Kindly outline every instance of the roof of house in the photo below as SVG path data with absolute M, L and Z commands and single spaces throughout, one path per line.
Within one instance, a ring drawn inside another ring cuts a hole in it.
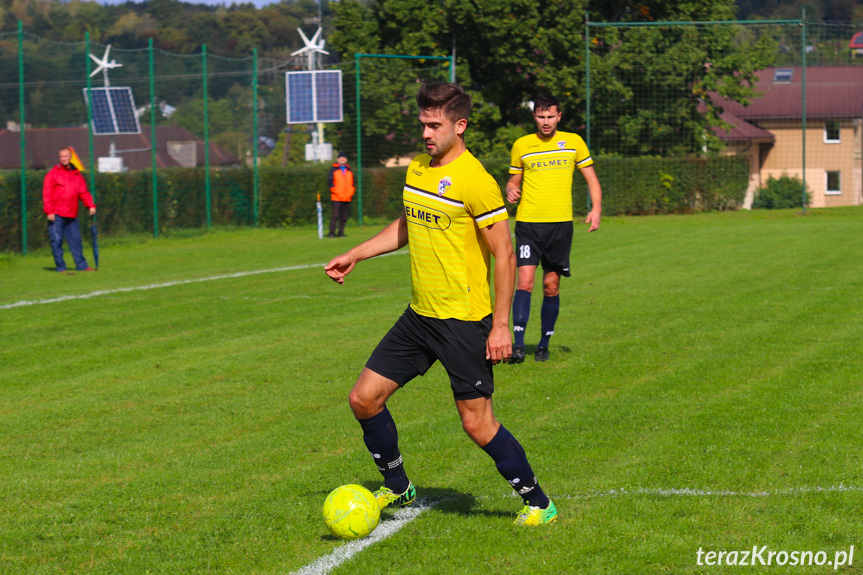
M 863 66 L 839 66 L 806 67 L 806 118 L 863 118 Z M 798 66 L 783 68 L 767 68 L 756 73 L 758 78 L 755 88 L 761 94 L 755 97 L 748 106 L 724 99 L 715 94 L 711 95 L 713 102 L 740 119 L 747 120 L 770 119 L 801 119 L 803 110 L 802 69 Z M 790 81 L 775 81 L 777 70 L 786 72 L 790 70 Z
M 723 141 L 728 142 L 773 142 L 775 138 L 771 132 L 754 125 L 738 117 L 730 112 L 725 111 L 720 114 L 720 119 L 730 126 L 728 130 L 721 127 L 711 127 L 717 137 Z
M 68 146 L 74 147 L 86 170 L 89 163 L 89 140 L 87 127 L 67 128 L 26 129 L 25 136 L 27 167 L 36 169 L 49 168 L 57 163 L 57 155 L 60 148 Z M 150 128 L 145 126 L 140 134 L 127 134 L 93 137 L 95 158 L 110 156 L 110 146 L 113 139 L 117 155 L 123 158 L 125 167 L 131 170 L 150 169 L 152 164 Z M 156 126 L 156 158 L 157 168 L 176 167 L 180 165 L 167 152 L 168 142 L 179 141 L 187 142 L 194 141 L 197 145 L 197 164 L 204 165 L 204 142 L 185 129 L 173 126 Z M 20 132 L 0 129 L 0 169 L 20 168 Z M 239 158 L 211 142 L 209 146 L 210 165 L 232 165 L 241 163 Z

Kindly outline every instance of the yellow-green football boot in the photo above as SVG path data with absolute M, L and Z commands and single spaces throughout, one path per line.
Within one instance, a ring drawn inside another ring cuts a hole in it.
M 408 487 L 404 493 L 396 494 L 390 489 L 386 487 L 382 487 L 374 492 L 375 497 L 381 510 L 386 508 L 391 505 L 403 507 L 412 504 L 416 498 L 416 491 L 412 482 L 409 482 Z
M 538 526 L 552 523 L 556 521 L 558 517 L 558 513 L 554 503 L 549 500 L 549 506 L 545 509 L 525 505 L 518 515 L 513 524 L 520 526 Z

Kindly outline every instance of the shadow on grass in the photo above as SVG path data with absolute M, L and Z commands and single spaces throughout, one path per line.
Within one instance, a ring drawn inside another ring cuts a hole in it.
M 479 516 L 499 518 L 513 518 L 516 511 L 498 511 L 483 509 L 475 509 L 477 502 L 477 498 L 471 494 L 452 489 L 448 489 L 429 487 L 420 487 L 418 490 L 416 504 L 433 507 L 434 511 L 462 516 Z M 393 519 L 393 515 L 398 508 L 387 508 L 381 512 L 381 522 Z M 321 536 L 321 541 L 339 541 L 340 539 L 328 533 Z M 372 492 L 380 486 L 376 483 L 366 482 L 361 484 Z
M 568 354 L 572 353 L 572 349 L 567 346 L 558 346 L 551 342 L 550 347 L 550 353 L 553 357 L 554 353 Z M 525 344 L 525 360 L 532 358 L 536 352 L 537 346 L 536 344 Z

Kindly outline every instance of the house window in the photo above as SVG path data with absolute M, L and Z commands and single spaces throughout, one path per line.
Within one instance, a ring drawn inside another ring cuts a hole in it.
M 827 120 L 824 125 L 824 143 L 840 143 L 840 122 L 837 120 Z
M 841 177 L 840 179 L 841 171 L 826 171 L 826 188 L 825 193 L 828 195 L 837 195 L 841 194 Z
M 773 82 L 776 83 L 790 83 L 792 80 L 793 72 L 793 68 L 777 68 L 774 73 Z

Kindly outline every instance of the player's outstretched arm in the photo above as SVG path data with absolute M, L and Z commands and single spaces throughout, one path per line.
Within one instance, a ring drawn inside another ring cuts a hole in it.
M 592 208 L 584 223 L 590 224 L 589 232 L 593 232 L 600 227 L 601 217 L 601 209 L 602 197 L 601 186 L 593 166 L 589 166 L 580 170 L 587 184 L 591 200 Z
M 506 185 L 506 197 L 508 203 L 515 203 L 519 201 L 521 196 L 521 186 L 523 178 L 523 174 L 512 174 Z
M 509 316 L 514 291 L 516 260 L 513 250 L 508 219 L 495 223 L 482 229 L 483 236 L 490 252 L 494 257 L 494 286 L 495 298 L 492 322 L 492 328 L 486 344 L 486 358 L 491 360 L 493 364 L 508 360 L 512 351 L 512 343 L 509 327 Z
M 407 224 L 403 214 L 401 217 L 393 221 L 380 232 L 373 237 L 348 251 L 332 259 L 324 268 L 327 275 L 339 284 L 343 284 L 346 276 L 351 272 L 358 262 L 399 249 L 408 243 Z

